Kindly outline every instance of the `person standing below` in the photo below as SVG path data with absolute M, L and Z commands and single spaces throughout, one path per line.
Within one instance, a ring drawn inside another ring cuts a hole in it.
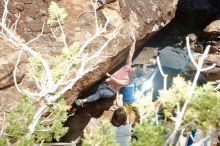
M 85 104 L 83 103 L 88 103 L 96 101 L 100 99 L 101 98 L 110 98 L 114 96 L 117 92 L 118 91 L 123 87 L 130 84 L 131 83 L 131 79 L 135 76 L 136 72 L 136 71 L 135 67 L 131 67 L 132 59 L 135 50 L 136 38 L 135 40 L 135 36 L 132 32 L 131 36 L 131 40 L 132 38 L 133 42 L 130 48 L 130 49 L 126 62 L 126 64 L 112 75 L 111 75 L 108 73 L 106 73 L 106 74 L 108 78 L 98 86 L 98 88 L 96 92 L 88 97 L 84 99 L 78 99 L 74 102 L 77 107 L 81 107 Z
M 127 110 L 123 107 L 119 107 L 119 108 L 115 110 L 111 119 L 112 126 L 113 125 L 116 129 L 116 142 L 121 146 L 129 146 L 130 144 L 132 133 L 132 128 L 130 124 L 129 125 L 126 111 Z
M 131 83 L 127 86 L 123 87 L 120 91 L 120 92 L 123 96 L 122 101 L 123 101 L 123 105 L 126 109 L 128 115 L 129 121 L 130 123 L 131 121 L 131 115 L 133 111 L 135 115 L 134 123 L 133 121 L 132 127 L 133 126 L 138 122 L 140 121 L 141 116 L 140 112 L 139 107 L 136 100 L 137 100 L 134 94 L 135 94 L 135 91 L 137 91 L 137 88 L 135 79 L 133 79 Z

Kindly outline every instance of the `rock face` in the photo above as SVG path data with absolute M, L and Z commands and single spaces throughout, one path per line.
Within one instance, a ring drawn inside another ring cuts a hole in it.
M 110 23 L 107 30 L 119 29 L 119 32 L 117 36 L 104 51 L 102 55 L 111 57 L 100 57 L 91 61 L 90 66 L 99 66 L 96 70 L 86 75 L 75 84 L 65 95 L 68 104 L 70 104 L 79 96 L 89 88 L 104 77 L 107 71 L 112 71 L 126 60 L 130 44 L 129 35 L 131 31 L 135 33 L 138 42 L 137 46 L 141 45 L 155 34 L 159 30 L 168 24 L 175 15 L 177 0 L 98 0 L 97 12 L 99 23 L 103 25 L 106 21 L 106 17 L 111 17 Z M 30 46 L 40 53 L 48 61 L 54 56 L 58 55 L 63 47 L 63 44 L 56 40 L 52 35 L 51 27 L 55 33 L 59 30 L 58 25 L 49 26 L 45 23 L 44 31 L 42 28 L 43 23 L 47 21 L 48 17 L 48 10 L 51 0 L 10 0 L 8 8 L 10 13 L 8 22 L 11 27 L 20 13 L 20 19 L 18 20 L 17 33 L 27 42 L 36 36 L 42 31 L 44 34 Z M 81 45 L 95 34 L 95 26 L 94 11 L 89 0 L 55 0 L 60 6 L 65 8 L 67 12 L 67 16 L 62 25 L 65 32 L 68 45 L 77 42 Z M 0 38 L 0 104 L 3 110 L 7 110 L 19 99 L 19 94 L 14 85 L 13 76 L 13 72 L 19 50 L 19 48 L 15 48 L 5 41 Z M 220 6 L 218 0 L 180 0 L 178 7 L 180 22 L 188 22 L 187 25 L 194 24 L 201 26 L 211 17 L 215 17 L 219 12 Z M 75 118 L 69 118 L 66 124 L 71 128 L 68 133 L 63 139 L 63 141 L 72 141 L 82 134 L 82 131 L 90 121 L 91 117 L 100 117 L 106 109 L 112 105 L 112 99 L 109 101 L 100 101 L 91 104 L 79 111 Z M 28 60 L 28 54 L 24 53 L 18 67 L 17 82 L 21 87 L 25 86 L 32 89 L 33 81 L 28 80 L 26 73 L 28 68 L 26 64 Z M 92 51 L 105 42 L 104 37 L 101 37 L 89 46 L 86 51 Z M 3 11 L 3 0 L 0 0 L 0 17 Z M 213 56 L 209 59 L 212 63 Z M 213 60 L 219 60 L 219 56 Z M 212 74 L 218 74 L 218 70 Z M 1 118 L 3 113 L 0 113 Z M 165 39 L 163 37 L 161 41 Z
M 219 57 L 220 49 L 219 25 L 218 23 L 220 16 L 220 4 L 218 0 L 179 0 L 175 17 L 173 20 L 152 39 L 146 43 L 145 47 L 152 47 L 162 49 L 167 46 L 180 47 L 182 48 L 185 47 L 185 37 L 190 33 L 194 33 L 197 35 L 198 39 L 194 47 L 196 52 L 203 53 L 207 45 L 211 45 L 210 52 L 209 50 L 210 57 L 205 61 L 204 66 L 208 66 L 213 63 L 217 64 L 215 68 L 204 73 L 208 76 L 208 80 L 219 80 L 219 62 L 217 58 Z
M 3 40 L 0 40 L 0 73 L 1 71 L 0 78 L 0 105 L 1 105 L 3 110 L 8 110 L 8 108 L 10 108 L 9 104 L 12 105 L 18 100 L 18 94 L 17 90 L 14 85 L 13 75 L 14 67 L 16 63 L 19 51 L 18 48 L 14 48 L 7 42 Z M 17 83 L 21 83 L 22 81 L 25 77 L 25 70 L 22 68 L 26 68 L 26 61 L 28 57 L 25 53 L 21 57 L 20 63 L 19 63 L 16 77 L 17 79 Z
M 220 32 L 220 20 L 216 20 L 214 21 L 207 26 L 204 30 L 204 32 L 210 34 L 215 34 L 213 35 L 218 34 L 219 36 Z
M 206 72 L 208 76 L 208 79 L 213 81 L 218 80 L 220 80 L 220 47 L 220 37 L 219 39 L 220 33 L 220 20 L 215 20 L 205 27 L 204 32 L 207 37 L 208 41 L 208 43 L 211 47 L 210 48 L 210 53 L 211 53 L 208 57 L 205 62 L 206 67 L 207 66 L 212 63 L 216 63 L 216 67 L 213 69 Z
M 104 52 L 104 56 L 113 56 L 108 58 L 105 57 L 97 59 L 91 62 L 91 66 L 99 65 L 99 68 L 93 72 L 88 74 L 75 84 L 75 86 L 71 90 L 66 93 L 66 98 L 69 104 L 73 102 L 83 90 L 88 88 L 103 77 L 105 73 L 125 61 L 130 43 L 128 38 L 131 31 L 135 33 L 139 46 L 149 38 L 156 32 L 170 22 L 173 17 L 174 17 L 176 8 L 177 0 L 168 0 L 164 1 L 154 0 L 148 1 L 150 0 L 117 0 L 119 1 L 109 0 L 104 3 L 99 4 L 97 12 L 100 23 L 104 24 L 106 20 L 106 17 L 111 17 L 110 23 L 107 29 L 118 29 L 119 33 L 116 38 L 111 42 Z M 19 13 L 20 15 L 17 27 L 17 32 L 26 42 L 33 38 L 41 32 L 44 21 L 47 21 L 48 15 L 48 8 L 51 0 L 15 0 L 9 2 L 8 8 L 10 13 L 8 22 L 10 26 L 15 22 Z M 67 12 L 67 16 L 63 24 L 63 28 L 65 32 L 68 45 L 72 44 L 73 42 L 77 42 L 81 45 L 95 33 L 95 24 L 94 13 L 90 1 L 84 0 L 72 1 L 67 0 L 63 1 L 56 1 L 60 6 L 65 8 Z M 4 105 L 11 103 L 9 99 L 17 99 L 19 95 L 14 86 L 13 85 L 13 79 L 12 74 L 16 60 L 16 56 L 19 48 L 7 47 L 8 43 L 1 40 L 3 46 L 4 54 L 0 54 L 1 59 L 0 70 L 1 74 L 0 79 L 0 95 L 1 99 L 6 99 Z M 43 34 L 40 38 L 31 44 L 31 47 L 40 53 L 49 61 L 52 56 L 59 54 L 63 46 L 59 41 L 55 40 L 51 32 L 51 27 L 55 33 L 58 29 L 57 25 L 49 26 L 45 23 Z M 26 79 L 26 68 L 25 64 L 27 61 L 27 54 L 23 57 L 19 67 L 19 73 L 17 78 L 17 82 L 20 83 L 20 86 L 26 85 L 31 88 L 32 82 Z M 93 42 L 88 51 L 94 49 L 98 46 L 102 45 L 105 40 L 102 36 L 100 39 Z M 2 15 L 3 9 L 3 1 L 0 2 L 0 14 Z

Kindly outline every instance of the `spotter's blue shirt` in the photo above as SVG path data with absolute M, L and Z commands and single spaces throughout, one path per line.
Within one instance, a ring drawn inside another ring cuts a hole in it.
M 127 86 L 123 87 L 120 91 L 120 92 L 123 96 L 123 103 L 132 103 L 136 100 L 136 96 L 135 98 L 134 93 L 136 89 L 136 81 L 134 80 L 133 79 L 132 83 Z

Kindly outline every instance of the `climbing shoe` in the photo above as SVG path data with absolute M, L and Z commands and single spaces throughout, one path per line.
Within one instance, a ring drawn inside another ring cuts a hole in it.
M 74 102 L 77 108 L 82 108 L 83 107 L 83 103 L 82 99 L 76 99 L 78 100 L 74 100 L 76 101 Z
M 77 113 L 74 111 L 70 113 L 69 112 L 68 117 L 71 117 L 75 115 Z

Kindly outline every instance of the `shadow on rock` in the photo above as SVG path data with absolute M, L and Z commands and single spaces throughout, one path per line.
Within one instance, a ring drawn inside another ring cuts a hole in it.
M 70 116 L 65 124 L 65 126 L 69 127 L 69 129 L 65 136 L 61 139 L 61 141 L 66 142 L 70 142 L 76 140 L 78 137 L 83 135 L 83 131 L 86 127 L 92 118 L 97 118 L 101 117 L 105 110 L 108 110 L 113 104 L 113 102 L 115 98 L 112 98 L 108 99 L 102 99 L 96 102 L 85 105 L 83 108 L 77 110 L 75 115 L 71 117 Z

